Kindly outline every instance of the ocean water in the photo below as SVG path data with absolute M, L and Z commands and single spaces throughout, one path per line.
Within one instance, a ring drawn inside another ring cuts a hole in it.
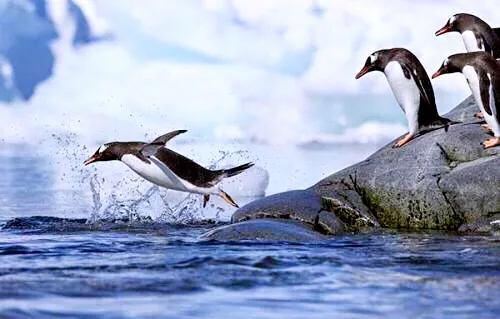
M 217 242 L 200 240 L 199 236 L 207 230 L 227 222 L 232 212 L 224 203 L 215 200 L 203 211 L 199 197 L 162 191 L 137 178 L 119 163 L 105 163 L 91 167 L 82 167 L 82 160 L 94 151 L 93 147 L 60 140 L 57 148 L 43 147 L 36 151 L 26 146 L 1 146 L 0 158 L 0 318 L 371 318 L 497 318 L 500 311 L 500 238 L 488 236 L 459 236 L 447 232 L 399 233 L 390 231 L 367 235 L 346 235 L 315 243 L 275 242 Z M 267 194 L 309 186 L 326 175 L 364 158 L 376 149 L 378 145 L 297 148 L 260 145 L 243 145 L 175 144 L 174 148 L 206 165 L 224 166 L 254 160 L 259 168 L 224 186 L 240 204 L 261 197 L 265 186 Z

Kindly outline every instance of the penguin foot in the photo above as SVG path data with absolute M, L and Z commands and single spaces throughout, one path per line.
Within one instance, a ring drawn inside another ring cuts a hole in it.
M 236 208 L 240 208 L 239 207 L 229 195 L 225 192 L 221 190 L 220 189 L 219 196 L 224 199 L 227 203 Z
M 500 145 L 500 137 L 496 137 L 489 139 L 481 143 L 483 145 L 484 149 L 487 149 Z
M 488 132 L 492 132 L 492 131 L 491 127 L 487 124 L 481 124 L 482 129 L 483 128 Z
M 401 139 L 394 144 L 393 145 L 392 147 L 394 148 L 398 148 L 403 146 L 409 142 L 409 141 L 413 139 L 414 135 L 410 133 L 409 133 L 406 135 Z
M 208 194 L 204 194 L 203 197 L 203 208 L 205 208 L 210 198 L 210 195 Z
M 478 112 L 474 114 L 475 117 L 479 119 L 483 119 L 484 117 L 484 116 L 483 112 Z

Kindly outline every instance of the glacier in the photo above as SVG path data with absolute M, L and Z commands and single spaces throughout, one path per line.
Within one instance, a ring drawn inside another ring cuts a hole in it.
M 71 42 L 73 46 L 77 47 L 108 38 L 107 34 L 95 34 L 87 16 L 78 2 L 73 0 L 52 2 L 49 6 L 48 0 L 1 0 L 0 5 L 0 63 L 1 67 L 0 78 L 0 101 L 12 101 L 16 99 L 29 100 L 35 93 L 36 87 L 42 82 L 52 76 L 52 72 L 56 57 L 51 46 L 54 40 L 60 37 L 61 33 L 57 26 L 51 13 L 50 6 L 59 6 L 73 20 L 74 26 Z
M 0 142 L 37 144 L 61 135 L 78 136 L 83 144 L 93 145 L 115 139 L 144 139 L 172 129 L 186 128 L 190 130 L 188 139 L 199 141 L 213 140 L 249 142 L 274 145 L 322 145 L 382 143 L 405 131 L 405 121 L 382 75 L 374 75 L 355 82 L 354 76 L 369 53 L 381 47 L 404 46 L 415 52 L 429 70 L 440 64 L 444 55 L 465 50 L 459 37 L 452 35 L 437 39 L 433 34 L 453 13 L 464 11 L 474 13 L 493 23 L 496 2 L 490 0 L 474 3 L 465 0 L 440 2 L 422 1 L 417 4 L 407 0 L 399 2 L 354 0 L 349 2 L 301 0 L 294 1 L 276 0 L 256 3 L 249 0 L 207 0 L 157 1 L 147 6 L 136 0 L 0 0 Z M 439 111 L 445 113 L 469 94 L 462 78 L 451 77 L 445 81 L 434 81 Z M 414 23 L 420 18 L 426 23 Z

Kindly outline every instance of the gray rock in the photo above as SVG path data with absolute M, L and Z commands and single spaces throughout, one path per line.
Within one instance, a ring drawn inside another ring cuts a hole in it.
M 234 224 L 211 231 L 206 238 L 227 239 L 308 240 L 316 236 L 337 234 L 347 231 L 360 231 L 376 229 L 380 226 L 388 228 L 457 230 L 461 232 L 475 232 L 494 231 L 500 223 L 500 147 L 484 150 L 480 143 L 489 137 L 473 114 L 479 111 L 471 96 L 445 116 L 460 123 L 422 134 L 402 148 L 392 148 L 393 141 L 365 160 L 330 176 L 305 191 L 292 191 L 274 195 L 251 203 L 237 210 L 231 219 Z
M 239 209 L 233 214 L 232 219 L 233 223 L 249 220 L 266 218 L 271 219 L 294 220 L 306 224 L 321 233 L 329 235 L 338 234 L 344 232 L 346 228 L 343 222 L 338 219 L 336 215 L 325 209 L 322 197 L 314 191 L 306 190 L 296 190 L 277 194 L 255 201 Z
M 304 222 L 308 224 L 314 224 L 316 218 L 321 208 L 321 196 L 312 191 L 294 190 L 269 196 L 259 200 L 252 202 L 237 210 L 232 217 L 232 222 L 239 222 L 251 219 L 266 218 L 292 219 Z
M 344 194 L 348 201 L 357 203 L 355 208 L 361 212 L 369 211 L 383 227 L 393 228 L 457 230 L 462 224 L 491 219 L 500 212 L 500 165 L 499 148 L 484 150 L 480 144 L 484 140 L 489 137 L 473 116 L 478 110 L 472 99 L 470 97 L 445 117 L 464 122 L 452 125 L 447 130 L 441 129 L 429 132 L 420 136 L 402 148 L 395 149 L 389 144 L 364 161 L 326 178 L 310 188 L 323 196 L 328 197 Z
M 323 235 L 302 223 L 289 220 L 267 219 L 256 219 L 237 223 L 224 226 L 211 230 L 201 236 L 201 240 L 233 241 L 238 240 L 254 240 L 277 241 L 314 241 L 326 239 Z

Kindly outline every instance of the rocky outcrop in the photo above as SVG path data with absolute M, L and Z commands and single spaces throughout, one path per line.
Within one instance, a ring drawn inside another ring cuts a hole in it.
M 370 210 L 382 227 L 393 228 L 458 230 L 460 226 L 481 221 L 488 222 L 500 216 L 500 160 L 498 148 L 484 150 L 480 143 L 489 136 L 474 117 L 477 107 L 471 97 L 445 116 L 462 123 L 450 126 L 447 131 L 442 129 L 423 134 L 401 149 L 394 149 L 389 145 L 383 148 L 364 161 L 330 176 L 311 188 L 323 196 L 346 193 L 355 190 L 363 204 L 361 208 Z
M 392 148 L 390 143 L 365 160 L 330 176 L 319 182 L 308 190 L 282 193 L 267 197 L 241 208 L 233 215 L 231 229 L 236 230 L 249 220 L 262 219 L 286 219 L 301 223 L 305 228 L 312 229 L 324 235 L 332 235 L 347 231 L 353 232 L 380 227 L 395 229 L 427 229 L 461 231 L 489 231 L 500 218 L 500 147 L 484 150 L 480 143 L 490 137 L 480 125 L 479 121 L 473 117 L 478 109 L 471 97 L 445 116 L 461 123 L 422 134 L 402 148 Z M 280 233 L 281 224 L 276 224 L 276 234 Z M 218 239 L 212 232 L 211 239 Z M 247 231 L 246 238 L 251 237 Z

